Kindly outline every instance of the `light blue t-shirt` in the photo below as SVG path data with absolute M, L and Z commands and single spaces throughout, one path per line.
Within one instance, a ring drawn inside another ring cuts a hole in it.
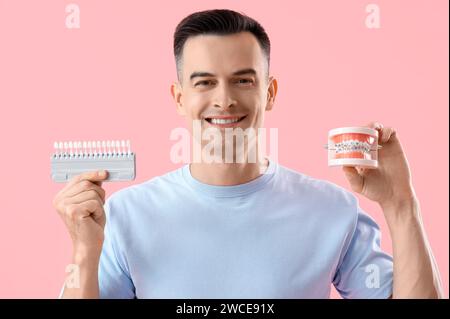
M 99 267 L 100 298 L 329 298 L 332 283 L 344 298 L 387 298 L 392 295 L 393 259 L 380 250 L 380 231 L 376 223 L 362 211 L 355 196 L 348 191 L 330 182 L 316 179 L 289 169 L 271 161 L 267 172 L 250 182 L 234 186 L 214 186 L 202 183 L 191 176 L 188 165 L 146 182 L 123 189 L 113 194 L 104 205 L 107 218 L 104 244 Z

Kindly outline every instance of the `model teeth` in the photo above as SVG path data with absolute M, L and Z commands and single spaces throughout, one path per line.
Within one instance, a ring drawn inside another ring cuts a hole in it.
M 78 141 L 58 142 L 54 142 L 54 150 L 53 157 L 73 159 L 78 158 L 93 158 L 104 157 L 127 156 L 132 154 L 130 142 L 129 140 L 115 140 L 113 141 L 110 140 L 106 141 Z
M 368 143 L 355 140 L 349 140 L 344 142 L 336 143 L 335 145 L 336 153 L 344 153 L 357 152 L 370 153 L 371 149 L 371 145 Z

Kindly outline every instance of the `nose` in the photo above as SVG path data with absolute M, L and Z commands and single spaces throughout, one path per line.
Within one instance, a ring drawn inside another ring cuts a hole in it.
M 216 91 L 213 99 L 213 103 L 214 107 L 218 108 L 227 109 L 232 107 L 236 105 L 236 100 L 233 98 L 231 93 L 226 84 L 222 85 L 220 85 L 216 88 L 215 92 Z

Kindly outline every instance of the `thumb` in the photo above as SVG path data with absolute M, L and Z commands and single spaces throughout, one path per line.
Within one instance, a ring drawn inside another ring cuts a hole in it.
M 360 175 L 355 167 L 351 167 L 343 166 L 343 168 L 342 169 L 347 179 L 348 180 L 353 191 L 360 193 L 362 192 L 364 183 L 364 177 Z

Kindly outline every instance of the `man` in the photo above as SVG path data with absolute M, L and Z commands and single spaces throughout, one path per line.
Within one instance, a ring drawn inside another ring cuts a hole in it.
M 107 172 L 90 172 L 74 178 L 55 196 L 54 205 L 66 224 L 73 241 L 73 263 L 79 266 L 80 288 L 65 288 L 61 296 L 66 298 L 328 298 L 332 283 L 344 298 L 436 298 L 441 296 L 439 276 L 422 224 L 419 203 L 414 191 L 407 161 L 396 132 L 377 123 L 370 123 L 380 134 L 379 168 L 367 171 L 348 167 L 343 170 L 353 190 L 380 204 L 390 230 L 393 243 L 393 258 L 380 250 L 380 233 L 377 224 L 361 210 L 355 196 L 338 186 L 288 169 L 264 157 L 250 162 L 248 149 L 244 154 L 245 162 L 232 161 L 194 162 L 167 174 L 117 192 L 106 201 L 101 184 L 107 177 Z M 226 129 L 257 129 L 263 126 L 265 112 L 272 109 L 277 92 L 277 81 L 269 73 L 270 41 L 264 29 L 253 19 L 229 10 L 211 10 L 192 14 L 179 23 L 174 36 L 174 48 L 179 80 L 170 88 L 179 114 L 185 117 L 192 131 L 194 123 L 200 123 L 202 131 L 212 128 L 222 132 Z M 203 147 L 205 142 L 193 139 Z

